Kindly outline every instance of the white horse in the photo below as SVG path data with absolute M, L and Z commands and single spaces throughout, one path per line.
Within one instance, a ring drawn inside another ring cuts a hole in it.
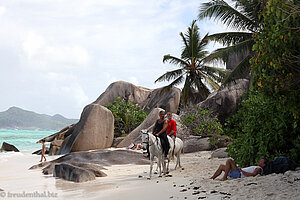
M 176 156 L 176 160 L 175 171 L 177 167 L 178 165 L 181 169 L 180 157 L 180 154 L 183 153 L 183 142 L 180 138 L 176 137 L 175 142 L 175 146 L 174 155 Z M 168 162 L 167 167 L 167 173 L 169 170 L 169 164 L 172 157 L 174 147 L 174 143 L 173 139 L 169 136 L 167 136 L 170 146 L 170 147 L 167 158 Z
M 160 141 L 160 139 L 152 134 L 147 132 L 147 130 L 142 130 L 142 139 L 143 145 L 146 144 L 150 145 L 149 146 L 150 158 L 150 172 L 149 176 L 151 179 L 153 164 L 154 157 L 155 155 L 158 159 L 157 167 L 159 168 L 159 176 L 161 176 L 161 164 L 163 167 L 164 174 L 166 174 L 165 156 L 164 156 L 162 148 Z M 177 160 L 176 161 L 175 170 L 177 166 L 181 167 L 180 158 L 180 153 L 183 152 L 183 143 L 181 139 L 180 138 L 176 138 L 175 142 L 175 146 L 174 155 L 175 155 Z M 168 162 L 167 167 L 167 172 L 169 169 L 169 163 L 171 159 L 174 147 L 174 142 L 172 138 L 168 136 L 170 147 L 167 157 Z
M 157 165 L 159 169 L 159 176 L 161 176 L 161 166 L 163 166 L 164 173 L 165 171 L 165 166 L 163 157 L 163 153 L 161 144 L 160 139 L 159 137 L 156 137 L 152 134 L 147 132 L 147 130 L 142 130 L 142 139 L 143 145 L 146 144 L 148 144 L 149 148 L 150 158 L 150 171 L 149 176 L 151 179 L 152 173 L 153 164 L 154 160 L 154 156 L 156 156 L 158 158 Z

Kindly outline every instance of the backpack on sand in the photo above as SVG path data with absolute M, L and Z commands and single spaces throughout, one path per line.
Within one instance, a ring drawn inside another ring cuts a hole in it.
M 273 173 L 283 173 L 289 170 L 295 170 L 296 168 L 296 163 L 293 161 L 284 156 L 281 156 L 268 163 L 266 165 L 263 169 L 263 174 L 266 175 Z

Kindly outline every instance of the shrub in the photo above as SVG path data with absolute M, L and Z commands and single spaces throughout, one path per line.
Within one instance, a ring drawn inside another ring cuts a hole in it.
M 217 117 L 212 114 L 212 111 L 203 109 L 195 105 L 187 105 L 187 106 L 183 108 L 182 113 L 180 117 L 183 123 L 192 135 L 205 136 L 203 137 L 210 136 L 210 143 L 213 147 L 217 147 L 218 141 L 215 135 L 219 135 L 223 132 L 221 124 L 218 121 Z
M 252 47 L 256 54 L 251 60 L 251 71 L 253 75 L 253 83 L 248 99 L 242 102 L 242 106 L 236 115 L 232 116 L 225 129 L 225 133 L 229 135 L 235 139 L 228 149 L 229 155 L 234 158 L 237 163 L 243 166 L 254 164 L 260 157 L 266 157 L 270 159 L 283 155 L 299 163 L 300 159 L 300 124 L 299 120 L 300 96 L 299 79 L 300 75 L 299 62 L 299 54 L 300 44 L 299 29 L 300 25 L 299 14 L 300 12 L 299 1 L 287 0 L 288 1 L 276 0 L 269 0 L 260 16 L 262 20 L 261 29 L 255 36 L 256 44 Z
M 229 156 L 233 157 L 237 163 L 242 166 L 253 165 L 259 158 L 266 157 L 270 159 L 283 155 L 295 160 L 299 160 L 300 150 L 300 144 L 299 125 L 294 119 L 293 113 L 286 108 L 282 107 L 275 99 L 262 94 L 256 91 L 250 91 L 248 99 L 243 101 L 240 110 L 233 116 L 229 120 L 226 127 L 224 128 L 225 134 L 235 138 L 232 144 L 228 148 Z
M 144 111 L 139 108 L 138 106 L 124 101 L 126 100 L 119 98 L 121 97 L 117 97 L 114 101 L 106 106 L 112 113 L 114 117 L 114 133 L 115 137 L 124 136 L 129 133 L 144 121 L 148 114 Z

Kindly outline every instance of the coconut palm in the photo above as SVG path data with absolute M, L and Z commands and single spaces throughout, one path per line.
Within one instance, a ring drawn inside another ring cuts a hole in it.
M 189 102 L 196 103 L 205 99 L 209 95 L 210 91 L 210 87 L 213 89 L 218 89 L 220 80 L 225 74 L 223 69 L 211 67 L 204 64 L 204 60 L 208 54 L 205 48 L 208 42 L 207 35 L 201 39 L 198 31 L 199 29 L 196 23 L 196 20 L 194 20 L 191 25 L 188 29 L 186 33 L 180 33 L 184 45 L 180 58 L 173 56 L 169 54 L 163 57 L 163 63 L 167 62 L 171 64 L 177 65 L 181 68 L 170 71 L 167 72 L 158 78 L 155 82 L 166 81 L 172 81 L 166 88 L 178 85 L 184 82 L 184 85 L 182 91 L 182 103 L 186 104 Z
M 207 36 L 208 40 L 222 43 L 226 47 L 218 49 L 214 51 L 208 56 L 206 60 L 207 62 L 218 61 L 222 61 L 227 64 L 229 60 L 229 56 L 242 55 L 242 60 L 224 80 L 223 83 L 225 84 L 239 78 L 242 78 L 249 74 L 250 66 L 249 60 L 253 55 L 252 47 L 254 43 L 254 35 L 260 28 L 260 21 L 258 16 L 259 12 L 265 4 L 265 1 L 257 0 L 232 0 L 235 4 L 233 7 L 231 6 L 223 0 L 211 0 L 210 2 L 201 4 L 198 17 L 199 21 L 205 18 L 219 20 L 230 28 L 237 31 L 218 33 Z

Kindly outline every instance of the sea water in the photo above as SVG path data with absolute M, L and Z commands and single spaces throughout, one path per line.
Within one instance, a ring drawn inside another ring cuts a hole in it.
M 42 144 L 36 142 L 41 139 L 50 135 L 58 131 L 52 130 L 54 131 L 52 131 L 30 130 L 16 130 L 0 129 L 0 149 L 3 142 L 5 142 L 13 145 L 17 148 L 18 148 L 20 152 L 25 153 L 31 153 L 34 151 L 41 149 L 42 145 Z M 46 147 L 48 146 L 49 148 L 49 144 L 46 143 Z

